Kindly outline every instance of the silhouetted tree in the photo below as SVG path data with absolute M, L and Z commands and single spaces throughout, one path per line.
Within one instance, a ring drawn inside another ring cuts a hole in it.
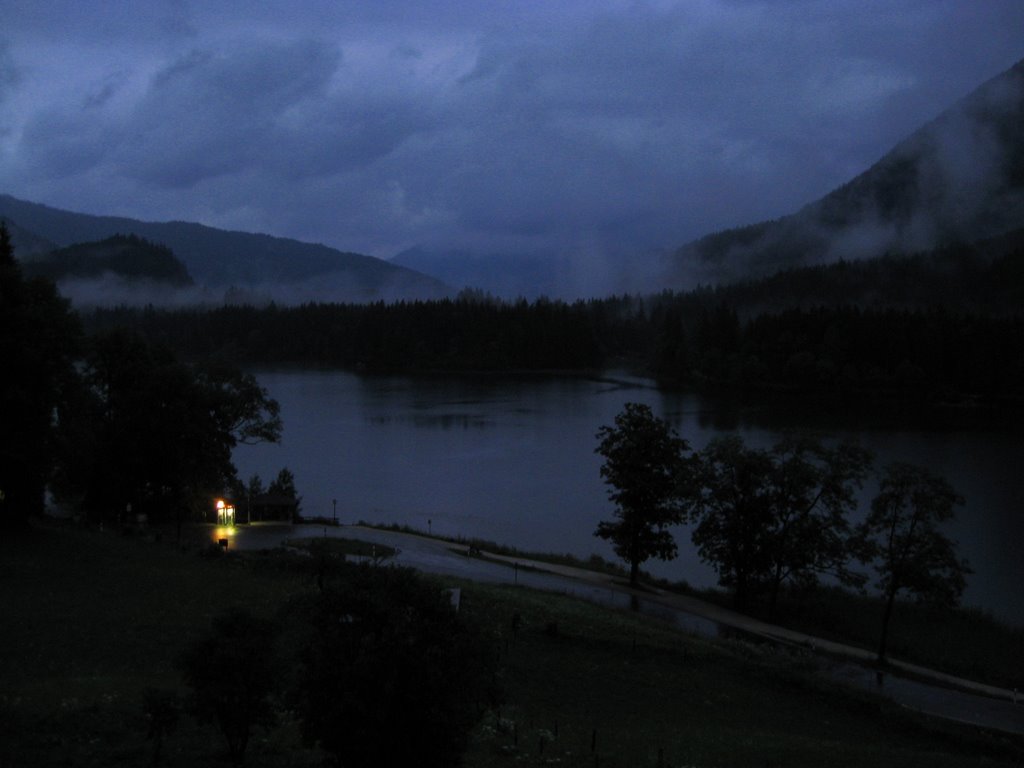
M 696 523 L 691 537 L 703 562 L 710 564 L 718 573 L 720 585 L 733 588 L 735 605 L 741 609 L 746 608 L 749 597 L 759 588 L 771 570 L 772 495 L 769 480 L 772 470 L 772 457 L 768 451 L 746 447 L 737 435 L 714 439 L 696 456 L 691 519 Z
M 649 406 L 637 403 L 627 403 L 623 411 L 615 417 L 615 426 L 602 426 L 596 436 L 601 441 L 595 451 L 606 458 L 599 473 L 609 487 L 608 498 L 616 504 L 615 522 L 599 522 L 595 535 L 612 542 L 616 554 L 630 565 L 630 583 L 636 585 L 640 564 L 652 557 L 667 560 L 676 556 L 677 547 L 668 527 L 680 523 L 683 516 L 683 498 L 686 464 L 684 456 L 689 446 L 663 420 L 654 416 Z
M 88 397 L 76 416 L 87 426 L 76 430 L 83 442 L 71 448 L 69 459 L 75 462 L 66 473 L 64 492 L 81 489 L 82 503 L 88 513 L 102 520 L 120 515 L 130 503 L 134 511 L 145 512 L 156 518 L 181 523 L 190 509 L 205 509 L 210 499 L 232 485 L 235 475 L 231 451 L 237 443 L 277 439 L 281 428 L 277 404 L 251 375 L 223 369 L 198 369 L 185 365 L 164 349 L 152 346 L 129 334 L 116 332 L 94 338 L 82 369 Z
M 225 741 L 229 758 L 236 765 L 242 765 L 252 729 L 257 726 L 269 726 L 273 721 L 273 698 L 279 687 L 281 678 L 280 661 L 275 645 L 275 629 L 271 622 L 255 617 L 242 609 L 233 609 L 214 619 L 210 632 L 189 646 L 180 658 L 180 665 L 185 681 L 191 690 L 191 706 L 200 722 L 215 722 Z
M 939 530 L 940 524 L 953 518 L 955 506 L 963 503 L 963 499 L 945 480 L 918 466 L 899 462 L 888 465 L 883 472 L 878 493 L 872 501 L 870 514 L 857 529 L 857 543 L 863 561 L 873 563 L 884 602 L 878 661 L 884 664 L 893 609 L 898 595 L 905 592 L 915 595 L 919 600 L 952 606 L 958 603 L 966 584 L 966 576 L 972 572 L 967 562 L 957 556 L 955 543 Z
M 702 560 L 716 568 L 721 585 L 734 588 L 737 607 L 744 608 L 756 591 L 769 591 L 769 613 L 773 615 L 781 583 L 789 580 L 804 584 L 814 583 L 821 574 L 831 574 L 847 584 L 860 583 L 861 578 L 846 567 L 850 554 L 848 514 L 856 505 L 855 493 L 870 467 L 870 453 L 848 442 L 830 448 L 813 439 L 789 436 L 769 450 L 748 448 L 737 435 L 714 440 L 697 455 L 692 520 L 696 523 L 692 536 Z
M 17 263 L 6 225 L 0 222 L 0 365 L 4 371 L 0 379 L 0 526 L 21 527 L 30 515 L 42 512 L 45 492 L 57 455 L 57 430 L 61 419 L 66 416 L 67 400 L 75 380 L 74 363 L 80 335 L 79 327 L 66 302 L 58 296 L 52 283 L 41 279 L 25 280 Z
M 295 510 L 297 514 L 300 509 L 301 497 L 297 492 L 294 475 L 286 466 L 279 471 L 277 476 L 270 484 L 268 488 L 268 493 L 287 497 L 295 500 Z
M 284 624 L 297 636 L 288 643 L 299 652 L 298 674 L 291 699 L 306 738 L 333 755 L 341 765 L 363 768 L 387 765 L 458 766 L 470 732 L 494 694 L 492 644 L 455 611 L 446 592 L 408 569 L 361 566 L 349 568 L 344 583 L 292 603 Z
M 845 584 L 862 584 L 862 576 L 847 569 L 850 552 L 849 536 L 850 532 L 849 515 L 856 507 L 856 494 L 868 472 L 872 460 L 870 452 L 852 443 L 843 443 L 829 448 L 816 440 L 798 437 L 787 437 L 774 446 L 770 452 L 771 464 L 768 477 L 770 512 L 768 542 L 770 603 L 769 616 L 774 613 L 781 584 L 788 579 L 805 584 L 814 583 L 820 574 L 831 574 Z

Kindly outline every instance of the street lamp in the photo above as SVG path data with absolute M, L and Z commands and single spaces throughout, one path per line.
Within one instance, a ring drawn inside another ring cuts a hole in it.
M 336 527 L 337 523 L 337 515 L 336 508 L 337 500 L 335 497 L 332 501 L 333 512 L 334 524 Z
M 235 521 L 235 506 L 226 503 L 223 499 L 217 499 L 215 505 L 217 512 L 217 524 L 227 526 L 233 526 Z

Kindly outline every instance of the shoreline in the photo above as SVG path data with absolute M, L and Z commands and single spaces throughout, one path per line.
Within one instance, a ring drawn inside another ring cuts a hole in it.
M 373 540 L 397 548 L 396 565 L 475 581 L 494 582 L 492 573 L 474 578 L 472 565 L 477 563 L 506 570 L 504 583 L 544 589 L 527 583 L 529 576 L 549 576 L 590 589 L 593 594 L 612 594 L 676 612 L 765 641 L 835 661 L 856 665 L 867 672 L 869 677 L 879 676 L 879 693 L 909 695 L 894 688 L 927 688 L 941 698 L 943 693 L 958 701 L 934 706 L 901 702 L 905 706 L 933 716 L 1024 735 L 1024 697 L 1017 691 L 972 680 L 896 659 L 889 659 L 884 669 L 877 666 L 875 653 L 849 644 L 825 639 L 753 618 L 717 604 L 650 585 L 634 589 L 623 583 L 621 575 L 600 572 L 566 564 L 552 563 L 515 554 L 501 554 L 422 533 L 357 524 L 336 526 L 311 525 L 302 527 L 327 535 Z M 295 531 L 293 527 L 273 526 L 276 532 Z M 911 698 L 923 699 L 920 692 L 909 691 Z M 589 599 L 573 589 L 569 594 Z M 272 526 L 260 526 L 264 532 L 270 532 Z M 511 579 L 506 575 L 510 568 L 514 574 Z M 978 714 L 972 719 L 972 705 Z M 984 712 L 995 708 L 1006 711 Z M 888 678 L 888 687 L 881 683 Z

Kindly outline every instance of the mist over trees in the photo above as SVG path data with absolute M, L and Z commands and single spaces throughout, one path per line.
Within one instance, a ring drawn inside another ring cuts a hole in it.
M 549 299 L 505 301 L 467 290 L 454 299 L 387 303 L 236 306 L 171 310 L 116 308 L 98 309 L 82 317 L 90 331 L 126 328 L 194 360 L 220 359 L 240 366 L 291 366 L 342 369 L 370 373 L 554 371 L 589 372 L 623 367 L 655 377 L 662 386 L 701 389 L 741 396 L 765 394 L 838 399 L 847 402 L 903 402 L 918 408 L 934 405 L 1021 407 L 1024 403 L 1024 230 L 987 240 L 928 252 L 780 271 L 769 278 L 646 296 L 618 296 L 568 303 Z
M 818 306 L 744 315 L 713 291 L 646 297 L 617 297 L 570 304 L 547 301 L 506 303 L 468 298 L 430 302 L 360 305 L 309 304 L 297 307 L 227 307 L 211 310 L 104 309 L 84 317 L 86 327 L 94 331 L 122 327 L 169 346 L 193 360 L 220 359 L 242 366 L 285 366 L 341 369 L 369 373 L 556 371 L 593 372 L 609 368 L 627 368 L 656 377 L 662 385 L 743 394 L 809 395 L 853 401 L 905 401 L 917 407 L 932 404 L 988 405 L 1017 408 L 1024 404 L 1024 317 L 1017 313 L 979 314 L 940 307 L 913 310 Z

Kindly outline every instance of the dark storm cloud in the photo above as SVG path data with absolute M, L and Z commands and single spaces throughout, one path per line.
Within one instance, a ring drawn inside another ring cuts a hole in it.
M 325 96 L 325 90 L 340 58 L 330 47 L 317 42 L 302 41 L 281 45 L 249 44 L 230 52 L 196 50 L 156 74 L 148 91 L 120 131 L 122 137 L 117 158 L 127 176 L 132 176 L 155 186 L 190 188 L 207 178 L 239 172 L 279 158 L 278 152 L 294 151 L 295 147 L 274 144 L 282 124 Z
M 385 1 L 370 3 L 16 3 L 4 35 L 11 48 L 7 64 L 0 46 L 0 92 L 16 108 L 0 150 L 0 171 L 12 186 L 2 191 L 76 209 L 162 219 L 195 219 L 218 226 L 263 230 L 385 256 L 417 242 L 508 251 L 598 251 L 671 247 L 714 229 L 784 214 L 839 185 L 871 164 L 907 133 L 1023 55 L 1024 4 L 1014 0 L 787 0 L 701 0 L 697 2 L 436 3 Z M 2 74 L 15 68 L 25 76 L 6 85 Z

